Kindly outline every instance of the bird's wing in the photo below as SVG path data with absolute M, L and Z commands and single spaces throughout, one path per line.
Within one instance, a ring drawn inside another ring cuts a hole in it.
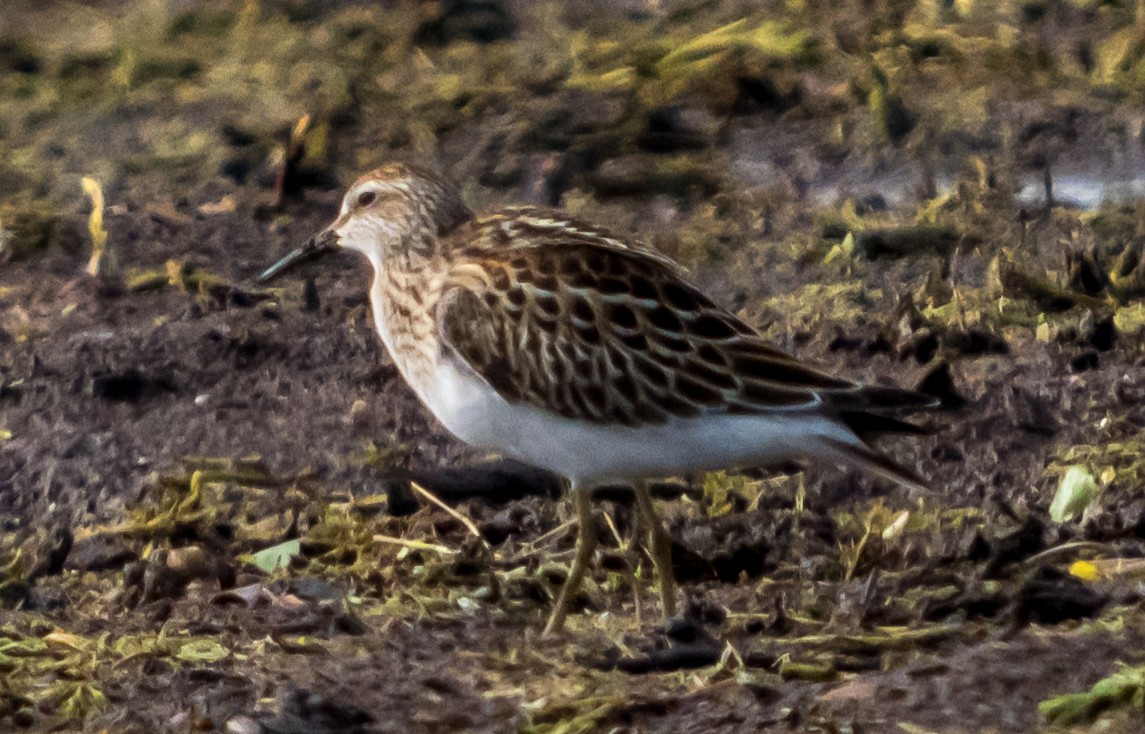
M 830 376 L 805 365 L 765 341 L 754 330 L 685 282 L 661 256 L 585 236 L 569 235 L 558 228 L 516 239 L 512 247 L 496 247 L 494 242 L 466 254 L 437 308 L 436 323 L 447 355 L 462 361 L 509 402 L 526 402 L 569 418 L 634 426 L 666 422 L 672 417 L 801 410 L 839 401 L 841 410 L 864 410 L 871 407 L 860 384 Z
M 638 240 L 618 236 L 604 228 L 556 210 L 529 206 L 515 206 L 473 218 L 462 235 L 469 252 L 534 249 L 539 246 L 569 246 L 580 245 L 607 250 L 634 253 L 657 262 L 672 272 L 681 273 L 680 265 Z

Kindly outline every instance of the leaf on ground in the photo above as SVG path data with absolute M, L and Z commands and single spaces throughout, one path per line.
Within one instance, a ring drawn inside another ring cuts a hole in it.
M 289 566 L 292 558 L 300 554 L 300 539 L 294 539 L 262 550 L 250 555 L 242 556 L 242 559 L 248 561 L 267 573 Z
M 1069 570 L 1069 574 L 1084 581 L 1095 581 L 1099 579 L 1100 575 L 1094 563 L 1090 561 L 1077 561 L 1070 565 Z
M 1120 307 L 1114 314 L 1114 325 L 1118 332 L 1124 334 L 1134 334 L 1145 329 L 1145 304 L 1140 303 L 1136 303 L 1131 305 Z
M 725 51 L 744 49 L 751 49 L 773 58 L 789 58 L 797 55 L 805 48 L 805 36 L 800 32 L 787 32 L 779 22 L 769 21 L 750 28 L 746 19 L 741 19 L 694 38 L 678 46 L 660 60 L 661 67 L 671 64 L 695 62 Z
M 50 645 L 60 646 L 80 651 L 90 648 L 90 642 L 87 638 L 60 630 L 55 630 L 44 637 L 44 642 Z
M 1048 723 L 1064 726 L 1072 726 L 1089 724 L 1105 711 L 1131 703 L 1139 709 L 1145 702 L 1145 666 L 1134 668 L 1123 666 L 1121 670 L 1098 682 L 1088 692 L 1059 695 L 1039 703 L 1039 711 Z
M 217 641 L 212 639 L 200 639 L 183 643 L 175 654 L 175 658 L 184 662 L 199 663 L 211 663 L 221 660 L 229 655 L 229 651 Z
M 1097 496 L 1097 484 L 1092 474 L 1086 467 L 1079 465 L 1073 465 L 1068 468 L 1063 476 L 1049 510 L 1050 517 L 1057 523 L 1062 523 L 1080 517 Z
M 76 686 L 73 692 L 63 700 L 60 706 L 60 713 L 71 718 L 85 718 L 90 712 L 103 709 L 107 703 L 106 697 L 99 689 L 87 684 L 81 684 Z
M 83 177 L 82 182 L 83 190 L 90 200 L 92 205 L 92 210 L 89 218 L 88 227 L 92 243 L 92 253 L 87 268 L 87 273 L 93 277 L 98 276 L 104 266 L 103 260 L 106 250 L 108 235 L 104 227 L 103 216 L 105 205 L 104 195 L 100 184 L 96 179 L 89 177 Z
M 24 658 L 45 655 L 48 649 L 47 645 L 41 638 L 20 636 L 16 639 L 0 639 L 0 667 L 2 667 L 5 658 Z
M 1145 576 L 1145 559 L 1137 558 L 1113 558 L 1109 559 L 1078 561 L 1073 563 L 1069 568 L 1069 573 L 1074 576 L 1085 581 L 1092 581 L 1105 580 L 1117 578 L 1138 579 Z

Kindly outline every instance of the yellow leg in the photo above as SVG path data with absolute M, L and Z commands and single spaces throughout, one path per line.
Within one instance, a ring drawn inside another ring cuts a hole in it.
M 663 618 L 667 620 L 675 616 L 676 606 L 676 589 L 671 557 L 671 539 L 655 508 L 653 499 L 644 480 L 633 484 L 639 510 L 650 537 L 651 554 L 657 577 L 662 604 Z
M 566 580 L 563 585 L 542 635 L 547 637 L 561 630 L 573 600 L 579 590 L 596 545 L 596 537 L 589 492 L 585 489 L 578 489 L 574 487 L 572 492 L 577 514 L 578 530 L 575 555 L 572 567 Z

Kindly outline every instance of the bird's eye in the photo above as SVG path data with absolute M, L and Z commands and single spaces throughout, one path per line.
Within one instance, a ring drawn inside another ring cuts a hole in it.
M 373 191 L 364 191 L 358 197 L 358 205 L 361 207 L 366 207 L 374 203 L 377 199 L 377 193 Z

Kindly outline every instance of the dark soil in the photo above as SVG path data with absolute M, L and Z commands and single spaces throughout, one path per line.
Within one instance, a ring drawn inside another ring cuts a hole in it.
M 217 2 L 156 4 L 128 0 L 77 5 L 15 3 L 0 40 L 0 157 L 0 452 L 0 729 L 112 731 L 424 732 L 753 731 L 1028 731 L 1050 724 L 1037 705 L 1145 662 L 1145 608 L 1132 573 L 1087 574 L 1072 563 L 1145 557 L 1145 264 L 1145 207 L 1129 197 L 1086 212 L 1055 194 L 1056 207 L 1024 197 L 1024 181 L 1143 154 L 1133 46 L 1116 65 L 1102 60 L 1134 28 L 1130 9 L 1072 3 L 998 3 L 1013 35 L 984 33 L 989 11 L 925 20 L 921 3 L 763 4 L 732 2 L 417 3 Z M 621 487 L 598 490 L 600 553 L 565 635 L 542 641 L 538 633 L 570 561 L 574 532 L 552 476 L 471 452 L 443 432 L 403 383 L 371 328 L 365 264 L 345 255 L 268 291 L 253 276 L 331 219 L 345 185 L 369 166 L 395 157 L 428 160 L 456 174 L 476 208 L 523 202 L 559 205 L 651 242 L 690 267 L 695 281 L 786 349 L 823 368 L 858 379 L 916 387 L 942 398 L 943 409 L 917 417 L 933 434 L 885 443 L 892 456 L 929 478 L 934 492 L 920 497 L 843 467 L 793 466 L 670 480 L 655 487 L 671 531 L 686 613 L 661 625 L 648 557 L 633 531 L 631 495 Z M 803 38 L 790 53 L 745 46 L 671 66 L 665 53 L 742 17 L 749 29 L 776 19 Z M 109 208 L 103 222 L 118 269 L 86 275 L 91 243 L 79 175 L 100 179 Z M 1055 522 L 1048 510 L 1066 466 L 1084 465 L 1103 489 L 1083 519 Z M 1129 703 L 1104 714 L 1102 731 L 1138 731 L 1142 711 Z M 268 573 L 250 553 L 300 540 L 287 566 Z M 475 523 L 481 539 L 410 485 L 423 485 Z M 614 89 L 613 69 L 632 67 L 636 82 Z M 311 125 L 291 142 L 290 128 L 306 112 Z

